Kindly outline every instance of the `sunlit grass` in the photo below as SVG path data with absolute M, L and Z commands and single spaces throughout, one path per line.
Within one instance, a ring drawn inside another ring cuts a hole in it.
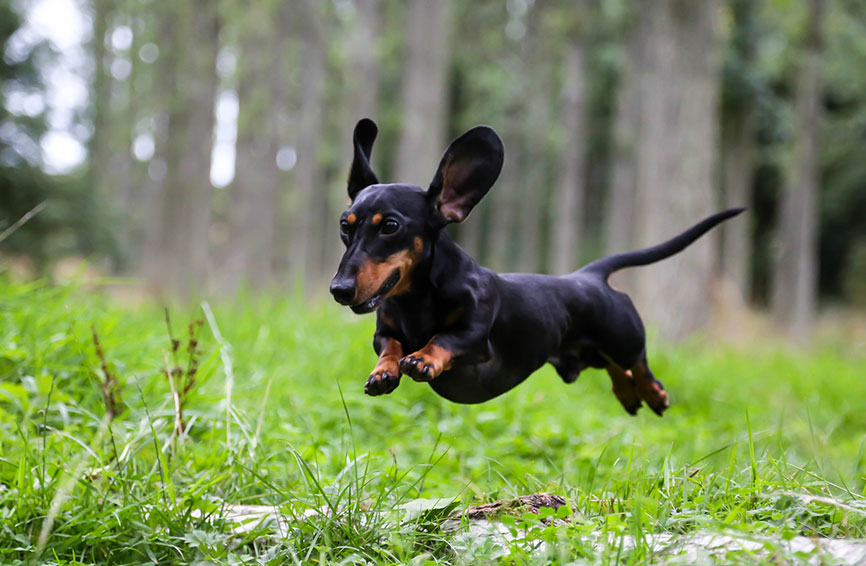
M 334 563 L 378 563 L 531 562 L 642 563 L 658 551 L 648 543 L 632 548 L 621 542 L 649 534 L 731 530 L 780 541 L 798 534 L 827 537 L 866 537 L 864 450 L 866 382 L 859 371 L 866 357 L 845 357 L 832 347 L 799 353 L 759 343 L 742 350 L 708 344 L 652 349 L 649 362 L 671 393 L 673 405 L 661 420 L 644 408 L 635 419 L 621 410 L 603 373 L 589 372 L 567 386 L 547 367 L 513 391 L 482 406 L 459 406 L 440 399 L 425 385 L 406 379 L 392 395 L 374 398 L 363 395 L 363 384 L 376 359 L 370 345 L 374 321 L 345 313 L 330 303 L 304 305 L 290 300 L 248 299 L 212 307 L 212 317 L 198 308 L 171 311 L 180 365 L 186 365 L 186 323 L 201 319 L 199 367 L 184 406 L 184 434 L 176 435 L 176 407 L 164 369 L 176 364 L 161 307 L 123 308 L 73 288 L 0 284 L 0 556 L 2 562 L 91 563 Z M 537 492 L 551 491 L 569 498 L 578 517 L 568 525 L 548 527 L 528 515 L 506 520 L 521 542 L 498 549 L 437 528 L 451 501 L 461 506 Z M 233 535 L 226 519 L 229 505 L 272 504 L 289 518 L 288 532 L 265 536 L 266 526 Z M 91 335 L 96 330 L 110 372 L 118 378 L 122 413 L 111 422 L 99 383 L 104 377 Z M 407 512 L 419 497 L 445 502 L 421 514 Z M 761 561 L 747 553 L 733 561 Z M 545 551 L 530 551 L 540 540 L 546 542 Z

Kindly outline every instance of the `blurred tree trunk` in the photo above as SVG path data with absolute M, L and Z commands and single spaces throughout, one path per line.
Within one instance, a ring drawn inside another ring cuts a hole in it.
M 523 215 L 526 195 L 525 190 L 525 172 L 530 134 L 527 128 L 529 96 L 525 85 L 530 82 L 531 62 L 525 42 L 506 55 L 506 64 L 515 80 L 508 82 L 503 88 L 507 89 L 503 123 L 499 131 L 505 147 L 505 157 L 502 171 L 494 189 L 489 194 L 490 206 L 489 233 L 487 246 L 487 260 L 491 268 L 497 271 L 513 271 L 519 268 L 520 250 L 524 245 L 522 227 L 526 225 Z
M 512 107 L 507 113 L 510 119 L 504 122 L 504 127 L 500 131 L 506 150 L 506 155 L 502 171 L 495 187 L 490 193 L 490 227 L 487 248 L 487 262 L 492 269 L 500 272 L 516 269 L 516 257 L 514 245 L 516 241 L 515 235 L 519 210 L 521 209 L 519 181 L 523 150 L 522 138 L 525 134 L 521 127 L 521 122 L 515 116 L 520 110 Z M 469 221 L 475 220 L 471 216 Z
M 756 106 L 757 88 L 754 84 L 756 69 L 757 42 L 761 32 L 757 22 L 759 6 L 752 0 L 729 0 L 729 7 L 733 20 L 728 46 L 726 65 L 738 71 L 724 74 L 721 132 L 722 148 L 722 190 L 723 208 L 749 206 L 752 201 L 752 186 L 754 181 L 756 144 Z M 721 251 L 721 272 L 724 284 L 721 307 L 725 309 L 745 307 L 749 300 L 752 286 L 751 263 L 753 247 L 750 223 L 746 218 L 737 221 L 724 223 L 720 228 L 722 244 Z
M 188 298 L 194 287 L 206 280 L 208 256 L 208 237 L 210 213 L 210 170 L 214 125 L 215 99 L 217 87 L 216 61 L 219 39 L 219 24 L 216 4 L 205 0 L 193 0 L 187 3 L 162 5 L 164 31 L 161 37 L 160 50 L 167 60 L 178 58 L 176 62 L 166 61 L 163 70 L 172 74 L 162 78 L 160 98 L 166 102 L 168 112 L 157 153 L 161 158 L 155 175 L 162 178 L 158 199 L 155 236 L 159 242 L 156 261 L 148 272 L 152 287 L 161 292 L 172 291 L 182 298 Z
M 175 98 L 177 91 L 176 83 L 180 65 L 178 57 L 165 56 L 157 59 L 152 90 L 150 98 L 154 116 L 154 155 L 148 167 L 148 179 L 145 206 L 144 246 L 141 264 L 142 272 L 151 290 L 161 294 L 170 290 L 171 275 L 163 255 L 163 232 L 168 226 L 165 211 L 168 207 L 168 182 L 169 162 L 174 160 L 171 131 L 179 126 L 180 118 L 178 105 Z M 161 53 L 177 52 L 180 48 L 178 9 L 175 4 L 165 3 L 154 10 L 156 34 L 155 40 Z
M 527 101 L 522 122 L 524 129 L 523 133 L 526 145 L 522 153 L 522 165 L 519 169 L 519 176 L 517 222 L 518 237 L 512 243 L 518 272 L 538 272 L 543 269 L 542 232 L 544 206 L 549 195 L 544 190 L 550 185 L 544 174 L 548 171 L 546 160 L 547 127 L 551 123 L 547 115 L 548 106 L 545 98 L 538 96 Z M 538 87 L 540 92 L 552 92 L 551 81 L 543 73 L 539 73 Z
M 111 47 L 112 21 L 126 21 L 132 14 L 124 14 L 111 2 L 104 0 L 93 0 L 91 7 L 93 30 L 92 50 L 94 67 L 93 83 L 91 89 L 93 132 L 90 143 L 90 173 L 94 187 L 114 215 L 124 218 L 115 237 L 121 253 L 112 255 L 112 270 L 121 271 L 134 244 L 134 232 L 137 219 L 134 215 L 136 210 L 131 207 L 131 196 L 135 185 L 130 175 L 132 169 L 130 143 L 134 120 L 130 97 L 132 86 L 132 76 L 115 79 L 110 71 L 113 61 L 123 58 L 129 59 L 129 53 L 120 53 Z
M 775 321 L 793 340 L 806 341 L 811 335 L 815 317 L 817 298 L 817 261 L 818 188 L 820 184 L 819 157 L 819 136 L 822 117 L 822 97 L 823 87 L 821 62 L 823 43 L 823 25 L 827 4 L 826 0 L 810 0 L 802 52 L 799 57 L 794 98 L 794 129 L 792 155 L 785 174 L 787 187 L 782 196 L 779 241 L 779 251 L 774 270 L 772 301 L 772 310 Z
M 278 25 L 275 2 L 260 2 L 249 5 L 244 11 L 239 28 L 237 84 L 239 109 L 236 154 L 236 172 L 232 188 L 231 243 L 223 277 L 225 290 L 234 290 L 244 280 L 253 289 L 260 289 L 271 283 L 272 276 L 279 176 L 275 158 L 279 144 L 279 113 L 286 97 L 285 73 L 281 63 L 289 55 L 276 49 L 281 44 L 277 35 Z
M 345 30 L 346 36 L 342 46 L 345 54 L 345 65 L 341 72 L 342 83 L 340 96 L 342 101 L 339 107 L 343 110 L 335 134 L 338 140 L 339 151 L 332 181 L 328 183 L 329 207 L 327 216 L 324 221 L 325 274 L 333 273 L 342 253 L 342 246 L 338 234 L 338 221 L 340 213 L 345 209 L 347 197 L 345 184 L 353 155 L 352 132 L 355 123 L 362 117 L 368 117 L 380 122 L 377 116 L 381 76 L 380 63 L 380 41 L 382 9 L 380 0 L 353 0 L 354 17 Z M 380 155 L 380 147 L 373 154 L 373 169 L 381 176 L 381 169 L 376 166 Z
M 586 41 L 582 33 L 575 31 L 571 36 L 564 59 L 564 80 L 561 92 L 560 118 L 564 132 L 563 144 L 560 152 L 556 186 L 551 203 L 552 232 L 548 270 L 555 274 L 563 274 L 577 269 L 584 204 L 586 144 L 589 134 L 586 121 L 587 107 L 586 86 L 588 82 L 587 55 Z
M 321 274 L 322 236 L 320 219 L 325 215 L 324 209 L 328 193 L 323 185 L 324 177 L 318 158 L 323 126 L 323 105 L 326 65 L 326 47 L 319 3 L 314 0 L 305 0 L 294 6 L 303 43 L 302 62 L 303 76 L 297 137 L 297 165 L 295 169 L 295 193 L 291 207 L 294 214 L 291 220 L 293 231 L 290 249 L 290 276 L 293 283 L 301 277 L 305 290 L 311 290 Z
M 637 194 L 634 222 L 639 246 L 659 244 L 714 211 L 719 106 L 720 66 L 720 45 L 717 28 L 719 5 L 718 1 L 684 2 L 677 0 L 653 0 L 640 3 L 639 25 L 650 25 L 644 69 L 648 73 L 640 91 L 641 103 L 640 141 L 637 150 Z M 710 279 L 713 269 L 713 243 L 710 234 L 681 254 L 662 263 L 636 269 L 636 302 L 650 325 L 657 327 L 664 338 L 677 340 L 702 327 L 708 319 L 710 304 Z
M 355 122 L 362 117 L 374 117 L 377 109 L 380 79 L 379 50 L 380 21 L 381 17 L 380 0 L 354 0 L 355 20 L 349 29 L 345 44 L 346 54 L 346 67 L 343 75 L 346 104 L 352 114 L 350 127 L 354 126 Z M 352 155 L 351 136 L 343 136 L 347 138 L 345 145 L 349 150 L 348 156 Z
M 447 88 L 450 36 L 450 0 L 410 0 L 407 15 L 403 69 L 401 78 L 403 123 L 395 167 L 395 181 L 420 185 L 425 188 L 431 180 L 447 142 L 445 138 L 448 112 Z
M 93 132 L 90 141 L 90 169 L 94 185 L 102 198 L 111 197 L 111 186 L 107 177 L 112 150 L 109 137 L 111 98 L 111 77 L 107 70 L 108 54 L 106 47 L 108 23 L 112 10 L 113 3 L 108 0 L 92 0 L 91 13 L 93 24 L 93 36 L 91 46 L 94 66 L 93 83 L 91 88 Z
M 522 60 L 525 67 L 525 80 L 520 123 L 523 148 L 518 170 L 518 193 L 517 237 L 512 243 L 518 271 L 537 272 L 544 270 L 546 257 L 544 250 L 545 241 L 550 224 L 547 215 L 553 180 L 551 173 L 554 168 L 550 158 L 550 125 L 555 121 L 557 113 L 555 78 L 561 69 L 550 55 L 560 39 L 540 8 L 528 10 L 526 17 L 526 35 L 521 41 Z
M 126 230 L 128 237 L 129 268 L 139 268 L 144 254 L 146 227 L 149 220 L 148 197 L 151 182 L 147 175 L 147 159 L 141 160 L 133 152 L 133 145 L 137 136 L 153 132 L 140 129 L 153 114 L 152 86 L 155 80 L 151 65 L 144 63 L 139 55 L 141 47 L 150 41 L 153 37 L 148 37 L 147 28 L 155 28 L 157 23 L 153 17 L 149 6 L 134 2 L 130 7 L 128 19 L 133 29 L 133 37 L 128 53 L 131 69 L 127 87 L 128 97 L 126 119 L 128 125 L 126 134 L 128 171 L 126 176 L 128 188 L 121 208 L 132 212 L 130 222 Z
M 753 157 L 756 150 L 754 139 L 754 113 L 749 109 L 746 113 L 731 118 L 724 123 L 722 128 L 723 192 L 723 208 L 746 206 L 750 204 L 754 169 Z M 721 227 L 722 246 L 721 269 L 725 282 L 735 290 L 735 299 L 741 307 L 748 303 L 751 287 L 751 273 L 752 239 L 750 232 L 750 224 L 745 218 L 738 221 L 725 223 Z
M 611 182 L 606 209 L 605 232 L 606 254 L 628 251 L 636 246 L 636 236 L 634 226 L 636 215 L 637 175 L 637 149 L 641 139 L 641 84 L 645 82 L 648 73 L 644 66 L 648 46 L 650 26 L 634 12 L 628 20 L 624 43 L 623 57 L 612 121 Z M 634 290 L 634 271 L 625 271 L 615 276 L 618 284 L 630 292 Z M 632 10 L 638 10 L 632 2 Z

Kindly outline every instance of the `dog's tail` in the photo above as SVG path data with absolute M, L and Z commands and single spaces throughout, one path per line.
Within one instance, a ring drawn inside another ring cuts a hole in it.
M 647 265 L 664 259 L 681 251 L 718 224 L 743 212 L 746 208 L 731 208 L 708 217 L 680 234 L 665 242 L 648 248 L 615 254 L 593 261 L 580 269 L 577 273 L 591 273 L 600 275 L 606 278 L 614 272 L 627 267 Z

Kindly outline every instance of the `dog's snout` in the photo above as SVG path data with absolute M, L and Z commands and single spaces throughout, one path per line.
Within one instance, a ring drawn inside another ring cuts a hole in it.
M 355 287 L 354 282 L 343 280 L 335 280 L 330 284 L 330 292 L 338 303 L 345 305 L 350 305 L 354 299 L 355 293 Z

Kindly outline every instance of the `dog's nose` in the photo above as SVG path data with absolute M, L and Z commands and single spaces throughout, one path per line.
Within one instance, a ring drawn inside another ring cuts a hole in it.
M 340 281 L 334 280 L 330 286 L 330 292 L 338 303 L 345 305 L 349 305 L 353 301 L 355 293 L 355 287 L 352 282 Z

